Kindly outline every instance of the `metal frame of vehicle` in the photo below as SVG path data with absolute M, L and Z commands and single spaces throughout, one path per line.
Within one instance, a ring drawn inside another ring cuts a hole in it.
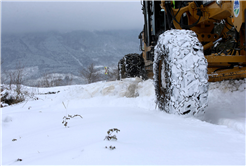
M 144 29 L 139 36 L 141 43 L 141 49 L 144 57 L 147 74 L 150 79 L 153 75 L 152 63 L 154 55 L 154 46 L 156 45 L 159 35 L 165 31 L 171 29 L 188 29 L 192 30 L 196 33 L 199 40 L 203 45 L 204 50 L 204 54 L 208 62 L 208 73 L 210 82 L 217 81 L 221 81 L 227 79 L 237 79 L 246 78 L 246 36 L 245 32 L 246 22 L 246 1 L 241 1 L 237 0 L 233 1 L 223 1 L 219 0 L 215 1 L 142 1 L 144 18 L 145 22 Z

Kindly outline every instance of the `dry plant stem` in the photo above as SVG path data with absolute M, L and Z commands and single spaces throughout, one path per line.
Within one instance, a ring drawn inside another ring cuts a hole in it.
M 112 135 L 112 136 L 110 135 L 114 132 L 118 133 L 120 130 L 116 128 L 111 128 L 113 129 L 109 129 L 107 132 L 108 135 L 104 137 L 106 138 L 103 140 L 108 140 L 109 141 L 113 140 L 117 141 L 117 139 L 116 135 Z M 109 149 L 112 150 L 116 149 L 116 147 L 111 145 L 110 147 L 109 145 Z M 106 145 L 105 148 L 108 148 Z
M 71 120 L 70 119 L 78 116 L 82 118 L 84 118 L 82 116 L 77 114 L 72 116 L 73 115 L 69 115 L 68 113 L 68 116 L 64 116 L 63 118 L 62 125 L 63 123 L 66 128 L 68 124 L 67 120 Z

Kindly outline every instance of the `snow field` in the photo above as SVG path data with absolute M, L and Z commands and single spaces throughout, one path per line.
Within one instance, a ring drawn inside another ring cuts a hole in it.
M 114 164 L 123 164 L 127 165 L 144 164 L 155 165 L 153 164 L 170 165 L 176 164 L 183 165 L 200 164 L 211 165 L 232 165 L 245 164 L 245 91 L 242 87 L 244 83 L 238 83 L 240 88 L 232 92 L 228 86 L 223 84 L 210 84 L 209 97 L 209 105 L 204 116 L 197 119 L 192 117 L 172 115 L 155 109 L 155 98 L 153 80 L 142 81 L 137 78 L 130 78 L 122 81 L 100 82 L 87 85 L 79 85 L 49 88 L 41 88 L 35 89 L 27 87 L 27 89 L 35 93 L 39 100 L 31 100 L 15 105 L 2 108 L 2 165 L 78 165 L 99 164 L 103 165 Z M 117 128 L 121 131 L 116 134 L 118 141 L 108 141 L 104 140 L 108 130 L 112 128 Z M 68 114 L 72 115 L 79 114 L 84 118 L 77 117 L 67 120 L 69 127 L 65 127 L 62 123 L 63 117 Z M 115 150 L 106 149 L 105 146 L 116 146 Z M 46 92 L 59 92 L 60 93 L 44 95 Z M 16 161 L 19 157 L 23 161 Z

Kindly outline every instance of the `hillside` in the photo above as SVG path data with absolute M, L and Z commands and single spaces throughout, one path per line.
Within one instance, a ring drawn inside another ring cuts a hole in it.
M 88 31 L 75 31 L 64 33 L 54 31 L 50 32 L 31 33 L 19 34 L 2 34 L 1 56 L 3 64 L 2 65 L 2 70 L 6 70 L 15 69 L 17 63 L 19 63 L 31 71 L 29 77 L 36 78 L 40 77 L 43 73 L 71 73 L 78 76 L 78 71 L 81 67 L 85 67 L 89 64 L 93 63 L 100 66 L 116 66 L 118 62 L 125 54 L 132 53 L 139 53 L 139 41 L 138 37 L 140 30 L 116 30 L 114 31 L 96 31 L 92 32 Z

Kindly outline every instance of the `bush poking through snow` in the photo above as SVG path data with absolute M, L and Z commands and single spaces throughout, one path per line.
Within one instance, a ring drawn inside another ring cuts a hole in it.
M 8 90 L 4 91 L 1 93 L 0 94 L 0 109 L 2 106 L 3 108 L 5 104 L 10 105 L 19 103 L 25 100 L 24 94 L 20 93 L 15 93 L 17 92 L 12 93 L 11 91 L 6 91 Z
M 116 135 L 112 135 L 114 136 L 106 136 L 104 140 L 105 140 L 105 139 L 110 141 L 111 140 L 117 140 L 117 139 Z
M 22 159 L 18 158 L 17 161 L 22 161 Z
M 117 139 L 116 135 L 110 135 L 114 132 L 116 132 L 116 133 L 120 132 L 120 130 L 116 128 L 111 128 L 113 129 L 109 129 L 107 132 L 108 135 L 106 136 L 104 140 L 108 140 L 109 141 L 113 140 L 116 141 Z M 117 147 L 111 145 L 110 147 L 109 145 L 109 149 L 113 150 Z M 106 145 L 105 148 L 108 148 Z
M 116 128 L 112 128 L 114 129 L 109 129 L 107 132 L 108 135 L 111 135 L 115 130 L 116 133 L 120 132 L 120 130 Z
M 84 78 L 88 84 L 96 82 L 100 80 L 99 75 L 99 73 L 94 64 L 93 63 L 91 64 L 85 68 L 80 69 L 79 72 L 82 78 Z
M 73 115 L 69 115 L 68 113 L 68 116 L 64 116 L 63 118 L 62 125 L 63 123 L 66 128 L 68 123 L 67 120 L 71 120 L 70 119 L 75 117 L 78 116 L 82 118 L 84 118 L 82 116 L 77 114 L 72 116 Z
M 120 130 L 116 128 L 112 128 L 114 129 L 109 129 L 107 132 L 108 135 L 106 136 L 104 140 L 105 140 L 105 139 L 109 141 L 112 140 L 117 140 L 117 139 L 116 135 L 111 136 L 112 133 L 115 132 L 117 133 L 121 131 Z
M 117 148 L 114 146 L 109 146 L 109 149 L 113 150 Z M 106 145 L 105 148 L 108 148 Z

